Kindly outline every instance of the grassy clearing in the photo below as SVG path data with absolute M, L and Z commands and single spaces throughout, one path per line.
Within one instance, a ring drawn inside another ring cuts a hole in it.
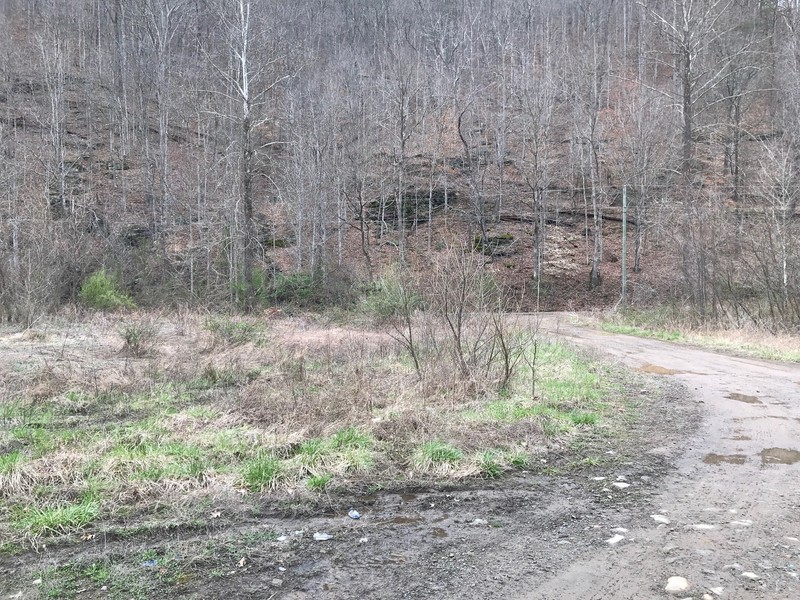
M 604 331 L 679 343 L 685 343 L 711 349 L 759 358 L 785 362 L 800 362 L 800 339 L 795 335 L 768 332 L 764 330 L 751 328 L 739 329 L 720 329 L 692 327 L 670 317 L 663 311 L 629 311 L 602 318 L 597 325 Z
M 62 363 L 91 365 L 91 372 L 52 372 L 65 390 L 47 395 L 25 395 L 32 387 L 19 378 L 18 393 L 0 402 L 0 536 L 4 541 L 1 552 L 18 552 L 23 546 L 106 531 L 122 536 L 166 522 L 176 526 L 207 522 L 216 507 L 245 514 L 267 496 L 283 502 L 314 502 L 317 495 L 354 486 L 378 488 L 425 480 L 501 477 L 508 470 L 529 468 L 544 447 L 566 446 L 587 433 L 609 427 L 621 413 L 621 403 L 615 403 L 606 369 L 564 345 L 537 340 L 501 391 L 481 380 L 465 386 L 459 373 L 445 363 L 419 374 L 405 347 L 377 330 L 330 329 L 297 318 L 273 322 L 218 317 L 182 321 L 179 333 L 167 323 L 152 322 L 159 340 L 145 352 L 133 352 L 130 341 L 108 344 L 68 343 L 78 328 L 50 337 L 75 352 Z M 110 573 L 123 582 L 137 566 L 110 563 L 99 566 L 79 565 L 53 571 L 62 582 L 73 582 L 75 590 Z M 69 597 L 69 589 L 56 587 L 55 597 Z M 105 329 L 107 336 L 120 335 L 111 323 Z M 97 380 L 97 372 L 110 373 L 108 381 Z M 35 368 L 18 377 L 37 377 Z M 142 598 L 153 592 L 144 585 Z

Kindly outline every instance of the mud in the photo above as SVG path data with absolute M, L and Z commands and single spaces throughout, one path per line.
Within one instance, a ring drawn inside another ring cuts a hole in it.
M 781 448 L 769 448 L 761 451 L 762 464 L 774 464 L 791 465 L 800 462 L 800 451 Z
M 764 404 L 757 398 L 759 397 L 733 392 L 725 396 L 729 399 L 750 404 Z
M 731 464 L 735 464 L 740 465 L 745 463 L 748 458 L 744 455 L 740 454 L 728 455 L 721 455 L 713 453 L 709 453 L 703 459 L 703 463 L 712 465 Z
M 660 366 L 649 363 L 635 369 L 640 372 L 649 374 L 666 375 L 675 375 L 683 372 L 676 370 L 672 369 L 668 369 Z

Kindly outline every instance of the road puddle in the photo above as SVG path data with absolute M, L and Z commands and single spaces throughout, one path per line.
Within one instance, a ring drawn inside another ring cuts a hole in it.
M 756 396 L 741 394 L 742 393 L 733 392 L 728 394 L 727 398 L 733 400 L 750 404 L 763 404 Z
M 682 371 L 670 369 L 656 365 L 648 363 L 636 369 L 637 371 L 650 374 L 667 375 L 674 375 L 683 373 Z
M 728 464 L 744 464 L 746 461 L 746 456 L 741 454 L 727 455 L 722 455 L 711 453 L 705 456 L 703 460 L 704 463 L 713 465 Z
M 800 462 L 800 451 L 790 449 L 778 448 L 769 448 L 761 451 L 762 464 L 781 464 L 788 465 Z
M 438 538 L 444 538 L 448 537 L 448 536 L 447 532 L 442 528 L 438 528 L 438 527 L 432 529 L 432 533 L 433 537 Z

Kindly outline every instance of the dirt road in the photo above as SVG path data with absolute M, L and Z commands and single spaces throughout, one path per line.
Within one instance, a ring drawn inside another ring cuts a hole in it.
M 683 442 L 684 447 L 676 462 L 677 469 L 660 483 L 660 490 L 643 509 L 639 524 L 619 533 L 624 539 L 575 562 L 551 578 L 532 580 L 505 595 L 509 598 L 640 598 L 662 596 L 670 576 L 684 577 L 691 587 L 677 596 L 701 598 L 704 594 L 726 598 L 800 598 L 800 540 L 800 367 L 726 356 L 690 347 L 593 331 L 568 325 L 564 316 L 550 315 L 542 322 L 543 330 L 565 336 L 578 345 L 599 349 L 629 366 L 684 382 L 703 408 L 701 428 Z

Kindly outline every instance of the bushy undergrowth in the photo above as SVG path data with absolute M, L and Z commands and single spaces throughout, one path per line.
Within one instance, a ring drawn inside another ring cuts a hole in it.
M 117 278 L 107 273 L 104 268 L 85 279 L 81 287 L 79 297 L 83 304 L 90 308 L 105 310 L 130 309 L 135 308 L 134 302 L 124 290 Z

